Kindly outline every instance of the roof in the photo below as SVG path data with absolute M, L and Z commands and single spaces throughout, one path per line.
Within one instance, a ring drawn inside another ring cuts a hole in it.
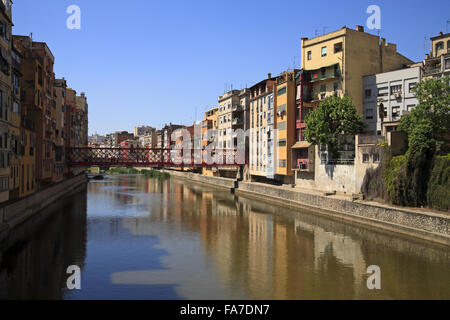
M 298 142 L 292 146 L 292 149 L 309 148 L 311 145 L 312 144 L 307 141 L 300 141 Z

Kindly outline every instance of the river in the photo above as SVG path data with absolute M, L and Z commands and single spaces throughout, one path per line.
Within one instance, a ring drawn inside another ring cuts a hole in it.
M 343 299 L 450 299 L 450 248 L 419 240 L 335 220 L 306 211 L 290 209 L 236 196 L 226 191 L 175 179 L 161 180 L 132 175 L 118 175 L 99 181 L 90 181 L 86 189 L 49 208 L 52 212 L 44 219 L 28 223 L 17 230 L 19 241 L 8 247 L 0 247 L 0 299 Z M 67 289 L 67 268 L 73 264 L 81 269 L 81 290 Z M 368 273 L 367 268 L 373 265 L 380 267 L 381 288 L 370 290 L 367 285 Z

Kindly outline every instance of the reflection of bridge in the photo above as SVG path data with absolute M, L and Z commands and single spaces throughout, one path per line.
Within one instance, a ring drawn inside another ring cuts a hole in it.
M 244 149 L 241 151 L 236 149 L 230 150 L 209 150 L 209 155 L 205 149 L 174 149 L 152 148 L 102 148 L 80 147 L 67 148 L 66 156 L 68 166 L 94 166 L 111 167 L 115 166 L 126 167 L 134 166 L 153 167 L 192 167 L 215 166 L 234 166 L 245 165 L 247 161 Z

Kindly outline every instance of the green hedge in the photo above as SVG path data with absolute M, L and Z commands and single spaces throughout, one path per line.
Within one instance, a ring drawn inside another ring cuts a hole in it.
M 427 200 L 428 206 L 435 209 L 444 211 L 448 211 L 450 207 L 450 154 L 445 156 L 438 156 L 434 157 L 430 177 L 427 188 Z

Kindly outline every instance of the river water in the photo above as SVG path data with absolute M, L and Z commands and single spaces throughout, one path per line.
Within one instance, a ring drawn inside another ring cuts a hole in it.
M 51 208 L 52 212 L 45 220 L 32 222 L 17 231 L 17 235 L 27 234 L 13 245 L 0 249 L 0 299 L 446 299 L 450 299 L 450 248 L 334 220 L 306 211 L 285 208 L 233 195 L 229 192 L 174 179 L 165 180 L 151 179 L 140 176 L 122 175 L 88 183 L 87 190 L 74 195 Z M 67 268 L 72 265 L 79 266 L 81 273 L 81 290 L 67 290 Z M 370 290 L 367 285 L 368 274 L 367 268 L 372 265 L 380 266 L 381 289 Z

